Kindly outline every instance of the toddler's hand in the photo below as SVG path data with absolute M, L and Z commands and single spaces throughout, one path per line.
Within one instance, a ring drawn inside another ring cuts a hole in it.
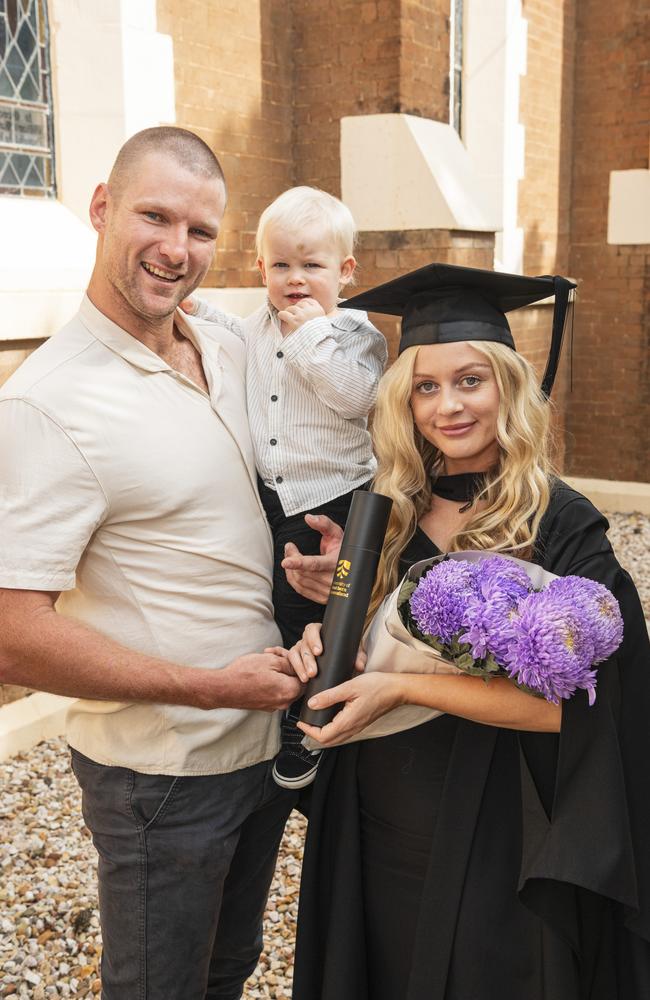
M 199 308 L 199 304 L 200 300 L 191 296 L 179 302 L 180 308 L 187 314 L 191 316 L 197 315 Z
M 278 312 L 278 317 L 283 325 L 282 331 L 285 335 L 297 329 L 305 323 L 312 319 L 325 316 L 324 310 L 316 300 L 310 297 L 298 301 L 296 304 L 291 306 L 287 309 Z

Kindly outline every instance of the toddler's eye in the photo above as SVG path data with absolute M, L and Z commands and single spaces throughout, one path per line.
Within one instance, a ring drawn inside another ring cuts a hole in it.
M 275 268 L 279 269 L 286 268 L 288 265 L 284 262 L 277 262 L 272 265 L 274 269 Z

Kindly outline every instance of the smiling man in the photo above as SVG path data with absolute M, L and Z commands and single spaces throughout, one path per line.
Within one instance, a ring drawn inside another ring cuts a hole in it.
M 223 175 L 214 154 L 196 135 L 168 126 L 140 132 L 123 147 L 107 182 L 95 190 L 89 212 L 98 236 L 96 265 L 79 313 L 21 366 L 0 391 L 0 681 L 76 697 L 67 720 L 73 767 L 82 789 L 84 816 L 99 854 L 99 897 L 104 946 L 102 970 L 103 1000 L 237 1000 L 260 952 L 263 909 L 291 797 L 272 782 L 269 763 L 279 748 L 276 710 L 295 700 L 300 688 L 280 648 L 271 605 L 272 542 L 255 487 L 255 470 L 245 406 L 243 344 L 227 330 L 189 320 L 175 308 L 200 283 L 211 263 L 226 198 Z

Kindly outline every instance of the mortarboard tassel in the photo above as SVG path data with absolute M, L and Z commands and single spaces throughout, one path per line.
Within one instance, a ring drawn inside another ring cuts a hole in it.
M 557 372 L 566 322 L 571 290 L 576 286 L 562 276 L 553 276 L 554 292 L 555 298 L 551 339 L 551 343 L 546 367 L 541 385 L 542 392 L 548 398 L 551 393 Z

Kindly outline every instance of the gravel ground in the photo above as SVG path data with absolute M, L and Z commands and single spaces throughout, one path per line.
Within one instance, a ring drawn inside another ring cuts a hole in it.
M 101 988 L 98 970 L 101 948 L 94 875 L 95 858 L 88 832 L 81 819 L 78 788 L 69 768 L 67 750 L 63 739 L 47 741 L 0 766 L 0 996 L 36 999 L 98 996 Z M 289 998 L 291 994 L 292 959 L 304 825 L 302 817 L 295 813 L 287 826 L 266 912 L 265 950 L 244 994 L 245 998 Z M 650 548 L 650 518 L 640 514 L 610 514 L 610 537 L 621 561 L 636 580 L 647 616 L 650 620 L 650 569 L 646 563 Z
M 650 556 L 650 517 L 637 513 L 610 513 L 606 515 L 610 523 L 609 538 L 620 562 L 628 571 L 636 583 L 644 609 L 646 619 L 650 621 L 650 567 L 648 563 Z
M 79 789 L 69 767 L 69 755 L 63 739 L 53 739 L 0 765 L 0 995 L 40 1000 L 48 998 L 90 997 L 100 994 L 99 963 L 101 948 L 95 881 L 95 856 L 88 831 L 81 818 Z M 305 820 L 295 812 L 287 825 L 265 916 L 266 944 L 258 966 L 246 987 L 245 998 L 287 998 L 291 996 L 292 959 Z

